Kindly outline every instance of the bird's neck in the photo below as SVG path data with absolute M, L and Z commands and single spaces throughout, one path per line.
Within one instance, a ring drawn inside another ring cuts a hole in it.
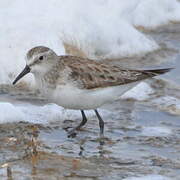
M 46 87 L 54 88 L 55 86 L 58 74 L 58 72 L 56 70 L 56 66 L 54 65 L 55 66 L 48 67 L 48 70 L 39 72 L 35 72 L 34 74 L 36 81 L 38 87 L 39 85 L 39 88 L 48 88 Z

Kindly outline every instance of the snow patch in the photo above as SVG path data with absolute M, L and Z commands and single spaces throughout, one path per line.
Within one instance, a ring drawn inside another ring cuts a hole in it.
M 29 104 L 14 105 L 10 103 L 8 103 L 2 102 L 4 103 L 0 103 L 0 124 L 3 123 L 9 123 L 22 121 L 39 124 L 47 124 L 53 122 L 62 122 L 67 119 L 73 120 L 82 118 L 80 111 L 74 110 L 67 110 L 55 104 L 47 104 L 43 106 L 37 106 Z M 100 115 L 102 113 L 105 119 L 109 117 L 114 115 L 115 117 L 114 113 L 107 110 L 100 109 L 99 111 Z M 95 116 L 95 113 L 91 110 L 85 112 L 88 118 Z
M 143 136 L 167 136 L 171 134 L 172 134 L 172 133 L 171 129 L 170 129 L 166 127 L 143 127 L 141 134 Z
M 169 178 L 161 175 L 152 175 L 154 174 L 145 176 L 137 177 L 131 177 L 123 179 L 124 180 L 173 180 Z
M 3 102 L 2 104 L 0 101 L 0 123 L 7 123 L 16 122 L 23 121 L 25 117 L 24 115 L 25 115 L 21 110 L 12 105 L 13 104 Z
M 158 26 L 161 25 L 167 24 L 170 21 L 179 21 L 180 19 L 180 4 L 178 1 L 174 0 L 175 1 L 167 0 L 149 0 L 143 1 L 143 0 L 139 3 L 137 3 L 137 5 L 133 12 L 132 12 L 131 17 L 131 19 L 134 25 L 138 26 L 142 26 L 149 29 L 153 29 Z M 132 16 L 133 15 L 134 13 L 134 16 Z
M 137 100 L 142 101 L 146 100 L 150 98 L 150 95 L 154 93 L 154 91 L 150 86 L 150 85 L 145 82 L 142 82 L 140 83 L 136 86 L 127 92 L 123 95 L 120 97 L 123 99 L 133 99 Z
M 153 100 L 152 101 L 153 104 L 157 106 L 162 110 L 170 113 L 171 114 L 176 115 L 180 115 L 180 99 L 179 99 L 175 97 L 169 96 L 165 96 L 163 97 L 157 98 Z

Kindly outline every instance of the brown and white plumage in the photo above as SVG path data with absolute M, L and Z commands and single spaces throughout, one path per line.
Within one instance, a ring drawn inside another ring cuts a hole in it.
M 77 109 L 81 110 L 83 120 L 79 126 L 76 129 L 82 126 L 87 121 L 83 110 L 90 109 L 95 109 L 105 104 L 115 100 L 127 91 L 133 87 L 140 81 L 169 71 L 171 69 L 140 70 L 123 69 L 117 66 L 113 66 L 85 58 L 78 57 L 74 56 L 57 56 L 55 52 L 47 47 L 42 46 L 38 46 L 28 51 L 27 56 L 27 64 L 25 68 L 19 75 L 12 84 L 14 84 L 27 73 L 32 72 L 34 75 L 40 90 L 46 98 L 59 105 L 69 109 Z M 97 116 L 102 126 L 103 122 L 98 113 L 96 109 L 95 111 Z M 100 125 L 101 133 L 102 135 L 103 129 Z
M 171 69 L 166 69 L 146 70 L 133 70 L 123 69 L 117 66 L 111 66 L 108 64 L 101 63 L 96 61 L 85 58 L 82 58 L 74 56 L 60 56 L 60 62 L 64 64 L 64 67 L 68 67 L 70 68 L 72 72 L 71 71 L 70 77 L 76 81 L 80 81 L 83 85 L 83 88 L 88 89 L 99 88 L 103 88 L 111 86 L 115 86 L 122 85 L 145 79 L 162 74 L 170 70 Z
M 37 46 L 28 51 L 27 56 L 27 65 L 30 70 L 35 76 L 38 85 L 42 93 L 49 99 L 66 108 L 73 109 L 93 109 L 103 105 L 116 99 L 128 90 L 135 86 L 139 81 L 164 73 L 171 69 L 142 70 L 123 69 L 117 66 L 113 66 L 100 62 L 95 61 L 87 58 L 83 58 L 75 56 L 57 56 L 55 52 L 47 47 L 41 46 Z M 16 83 L 16 79 L 14 83 Z

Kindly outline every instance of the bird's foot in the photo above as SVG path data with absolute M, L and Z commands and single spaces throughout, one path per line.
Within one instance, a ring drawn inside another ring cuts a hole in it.
M 71 129 L 73 130 L 69 131 L 67 136 L 68 138 L 72 138 L 76 137 L 77 133 L 76 134 L 76 129 Z
M 100 135 L 98 139 L 99 143 L 101 146 L 105 144 L 106 143 L 108 143 L 112 140 L 107 137 L 103 135 L 105 134 L 100 134 Z
M 100 134 L 100 136 L 99 141 L 100 145 L 104 145 L 105 144 L 105 140 L 106 140 L 104 136 L 104 134 Z
M 73 121 L 71 120 L 64 120 L 63 123 L 62 128 L 66 131 L 68 132 L 69 129 L 72 129 L 73 125 Z

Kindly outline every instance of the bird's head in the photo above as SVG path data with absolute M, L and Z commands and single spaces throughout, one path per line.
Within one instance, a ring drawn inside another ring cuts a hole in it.
M 13 83 L 14 84 L 24 76 L 30 72 L 36 74 L 42 74 L 42 75 L 47 72 L 51 67 L 52 66 L 57 62 L 58 57 L 56 53 L 54 51 L 47 47 L 43 46 L 38 46 L 29 50 L 26 56 L 26 65 L 22 72 L 17 76 Z

